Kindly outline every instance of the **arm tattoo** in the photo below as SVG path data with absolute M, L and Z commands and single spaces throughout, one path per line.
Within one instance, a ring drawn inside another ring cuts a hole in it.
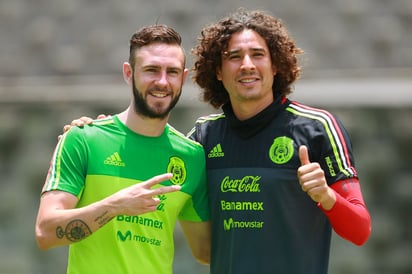
M 110 216 L 107 216 L 108 212 L 107 210 L 106 212 L 105 212 L 101 215 L 97 217 L 94 221 L 99 224 L 100 227 L 104 226 L 107 223 L 114 218 Z
M 92 232 L 89 227 L 84 221 L 80 220 L 76 219 L 78 220 L 73 220 L 68 223 L 65 230 L 60 226 L 59 225 L 56 229 L 56 236 L 60 239 L 61 239 L 65 236 L 69 241 L 73 242 L 77 242 L 91 235 L 93 233 Z

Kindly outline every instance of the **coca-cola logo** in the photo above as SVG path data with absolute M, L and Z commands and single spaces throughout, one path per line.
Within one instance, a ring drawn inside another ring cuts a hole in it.
M 260 184 L 258 183 L 261 178 L 261 176 L 244 176 L 243 178 L 239 179 L 232 179 L 231 180 L 229 176 L 227 176 L 222 180 L 221 185 L 221 191 L 224 192 L 260 192 Z

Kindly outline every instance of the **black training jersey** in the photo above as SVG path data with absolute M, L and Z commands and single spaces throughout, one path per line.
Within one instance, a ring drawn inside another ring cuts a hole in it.
M 259 115 L 247 121 L 241 122 L 236 120 L 229 106 L 224 106 L 224 113 L 199 118 L 189 136 L 203 145 L 206 155 L 209 198 L 211 207 L 212 237 L 211 274 L 263 274 L 268 273 L 291 274 L 326 274 L 328 268 L 331 227 L 325 215 L 301 188 L 297 178 L 297 170 L 300 165 L 298 151 L 299 145 L 307 145 L 311 162 L 320 162 L 329 185 L 344 178 L 356 177 L 349 137 L 339 120 L 327 111 L 316 109 L 290 101 L 285 98 L 280 98 Z

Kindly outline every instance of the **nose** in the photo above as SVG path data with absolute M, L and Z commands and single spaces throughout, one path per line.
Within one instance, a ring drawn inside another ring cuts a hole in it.
M 156 79 L 156 84 L 160 86 L 163 86 L 164 87 L 168 85 L 168 82 L 167 75 L 166 71 L 161 71 L 163 72 L 160 72 L 158 76 L 159 76 L 157 80 Z
M 241 69 L 245 71 L 254 70 L 255 68 L 255 66 L 252 60 L 248 54 L 244 55 L 244 56 L 242 60 Z

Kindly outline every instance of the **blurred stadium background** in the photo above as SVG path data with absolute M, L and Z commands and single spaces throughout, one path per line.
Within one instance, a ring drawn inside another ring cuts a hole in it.
M 173 26 L 182 34 L 185 47 L 189 53 L 202 26 L 223 16 L 241 6 L 250 8 L 267 10 L 283 20 L 297 43 L 306 52 L 302 59 L 303 76 L 296 84 L 292 98 L 314 106 L 324 107 L 339 115 L 351 134 L 365 198 L 371 212 L 373 223 L 372 235 L 366 246 L 356 247 L 334 235 L 330 263 L 330 274 L 412 274 L 412 171 L 411 166 L 412 144 L 412 0 L 306 0 L 202 1 L 88 0 L 0 0 L 0 228 L 0 274 L 52 274 L 65 273 L 67 248 L 58 248 L 47 251 L 39 251 L 34 240 L 34 225 L 40 194 L 52 152 L 63 125 L 82 115 L 94 117 L 100 113 L 113 114 L 127 106 L 130 92 L 122 79 L 121 68 L 128 55 L 128 41 L 132 33 L 141 26 L 158 22 Z M 214 111 L 199 101 L 197 88 L 188 80 L 180 103 L 172 115 L 171 124 L 186 133 L 197 117 Z M 194 262 L 179 227 L 177 227 L 175 273 L 208 273 L 208 268 Z

